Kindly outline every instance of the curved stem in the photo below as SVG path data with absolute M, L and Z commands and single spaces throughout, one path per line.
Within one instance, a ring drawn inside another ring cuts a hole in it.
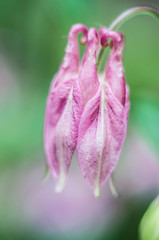
M 150 6 L 142 5 L 144 6 L 137 6 L 133 8 L 129 9 L 125 11 L 113 21 L 114 22 L 110 25 L 109 29 L 112 30 L 116 30 L 124 23 L 131 18 L 135 16 L 143 14 L 147 14 L 157 19 L 158 21 L 159 19 L 159 10 Z
M 155 18 L 159 21 L 159 10 L 150 6 L 144 5 L 142 6 L 137 6 L 129 9 L 125 11 L 120 15 L 116 18 L 110 26 L 109 29 L 112 30 L 116 30 L 124 23 L 131 18 L 138 15 L 145 14 L 149 15 Z M 98 68 L 101 61 L 102 57 L 104 53 L 104 48 L 102 47 L 100 51 L 99 56 L 97 62 L 97 68 Z

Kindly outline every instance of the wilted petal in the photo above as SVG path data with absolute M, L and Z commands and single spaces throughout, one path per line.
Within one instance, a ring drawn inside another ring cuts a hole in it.
M 125 104 L 125 94 L 126 88 L 124 72 L 122 60 L 124 45 L 124 39 L 122 34 L 118 32 L 109 31 L 108 29 L 104 28 L 103 28 L 99 31 L 103 33 L 103 35 L 101 39 L 101 43 L 104 45 L 108 38 L 111 38 L 111 41 L 112 51 L 109 57 L 106 68 L 106 80 L 109 84 L 114 94 L 123 105 Z
M 85 108 L 80 121 L 77 147 L 78 153 L 78 158 L 81 170 L 84 177 L 89 184 L 93 190 L 96 196 L 99 196 L 99 189 L 102 183 L 103 183 L 109 178 L 115 167 L 119 158 L 123 143 L 126 134 L 127 122 L 126 110 L 123 106 L 114 95 L 107 83 L 100 86 L 98 91 L 94 98 L 89 101 Z
M 79 84 L 82 94 L 84 106 L 86 104 L 88 100 L 94 96 L 98 89 L 99 85 L 99 83 L 96 68 L 96 53 L 98 46 L 98 38 L 96 30 L 94 28 L 90 28 L 88 32 L 88 39 L 87 46 L 84 58 L 79 76 Z
M 63 62 L 60 68 L 58 73 L 55 78 L 55 82 L 52 82 L 50 91 L 47 102 L 46 111 L 44 131 L 44 144 L 46 156 L 50 167 L 51 171 L 57 179 L 58 182 L 56 191 L 61 191 L 65 183 L 67 177 L 70 164 L 76 145 L 77 140 L 78 126 L 79 121 L 81 113 L 83 109 L 82 100 L 79 89 L 77 81 L 78 68 L 79 64 L 77 39 L 76 39 L 78 31 L 82 31 L 86 34 L 86 29 L 83 25 L 79 24 L 74 26 L 73 27 L 69 35 L 69 41 L 68 45 L 66 49 L 66 54 Z
M 101 91 L 101 87 L 100 87 L 97 93 L 88 103 L 85 107 L 80 122 L 78 136 L 77 149 L 78 159 L 80 167 L 81 170 L 84 177 L 89 184 L 93 191 L 95 191 L 97 182 L 98 182 L 99 175 L 98 173 L 101 168 L 101 158 L 104 142 L 103 144 L 102 137 L 102 133 L 106 132 L 101 129 L 103 126 L 101 116 L 101 112 L 99 107 L 100 105 Z M 99 130 L 101 135 L 100 140 L 99 137 Z
M 63 187 L 65 183 L 67 177 L 70 164 L 76 145 L 77 141 L 77 137 L 79 120 L 81 115 L 82 109 L 81 97 L 77 83 L 74 83 L 74 79 L 61 84 L 57 87 L 55 91 L 52 91 L 48 99 L 47 106 L 46 118 L 45 123 L 45 150 L 49 165 L 52 171 L 58 182 L 57 187 L 57 191 L 60 191 Z
M 87 39 L 87 29 L 84 25 L 80 24 L 77 24 L 73 25 L 70 31 L 68 38 L 68 43 L 65 51 L 65 55 L 62 63 L 57 74 L 56 75 L 53 80 L 53 87 L 57 86 L 60 83 L 64 81 L 74 77 L 77 76 L 79 69 L 79 51 L 77 38 L 77 34 L 80 32 L 84 33 L 83 34 L 82 43 L 86 43 Z

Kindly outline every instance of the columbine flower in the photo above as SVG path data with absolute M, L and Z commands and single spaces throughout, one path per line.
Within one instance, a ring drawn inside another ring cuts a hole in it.
M 101 37 L 101 44 L 106 47 L 108 38 L 112 40 L 111 46 L 113 47 L 107 63 L 105 76 L 98 76 L 96 69 L 96 58 L 95 56 L 96 48 L 92 41 L 88 44 L 80 75 L 79 76 L 79 85 L 81 86 L 83 99 L 85 107 L 81 117 L 78 132 L 77 152 L 79 164 L 84 177 L 94 192 L 95 196 L 99 197 L 99 188 L 111 175 L 118 161 L 125 137 L 126 133 L 128 113 L 129 109 L 128 88 L 125 83 L 124 73 L 123 69 L 122 60 L 123 49 L 124 45 L 123 36 L 121 33 L 112 32 L 104 28 L 102 28 L 99 33 Z M 89 40 L 89 33 L 88 35 L 88 42 Z
M 61 67 L 52 84 L 47 103 L 45 126 L 45 150 L 50 168 L 54 174 L 58 181 L 57 188 L 59 192 L 64 186 L 73 154 L 77 143 L 77 152 L 79 164 L 84 177 L 94 191 L 95 196 L 99 196 L 99 188 L 110 176 L 114 169 L 119 158 L 126 132 L 129 106 L 128 95 L 128 89 L 125 83 L 124 73 L 122 63 L 122 56 L 124 43 L 122 34 L 110 31 L 105 28 L 100 29 L 99 35 L 93 27 L 88 31 L 87 46 L 82 66 L 79 65 L 78 47 L 76 37 L 78 32 L 81 31 L 84 33 L 83 43 L 86 41 L 87 31 L 83 25 L 75 25 L 70 31 L 68 44 L 65 57 Z M 96 67 L 97 63 L 97 59 L 96 55 L 99 48 L 100 44 L 105 47 L 108 46 L 107 38 L 112 39 L 111 43 L 112 51 L 108 60 L 105 77 L 104 75 L 98 76 Z
M 46 109 L 45 123 L 44 136 L 44 143 L 45 151 L 49 166 L 52 172 L 56 178 L 58 183 L 56 189 L 57 191 L 61 191 L 65 183 L 67 176 L 71 160 L 76 146 L 79 120 L 82 110 L 81 98 L 79 89 L 78 85 L 76 81 L 80 67 L 79 62 L 79 54 L 78 49 L 77 34 L 82 31 L 83 33 L 82 43 L 85 43 L 87 39 L 87 31 L 86 27 L 80 24 L 76 24 L 71 28 L 68 39 L 68 44 L 66 48 L 65 55 L 63 62 L 58 72 L 53 80 L 51 84 L 50 92 L 48 97 Z

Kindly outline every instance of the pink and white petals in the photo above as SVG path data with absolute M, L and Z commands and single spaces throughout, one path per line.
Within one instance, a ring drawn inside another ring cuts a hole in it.
M 50 169 L 53 174 L 57 180 L 57 185 L 56 190 L 61 191 L 65 184 L 67 177 L 71 161 L 74 151 L 76 147 L 79 121 L 82 111 L 83 111 L 82 98 L 77 81 L 78 70 L 79 66 L 79 57 L 78 48 L 77 35 L 81 30 L 84 35 L 81 42 L 85 42 L 87 39 L 87 31 L 86 27 L 81 24 L 75 24 L 71 29 L 68 39 L 68 44 L 66 50 L 65 56 L 62 64 L 57 74 L 51 84 L 50 90 L 47 102 L 45 119 L 44 130 L 44 144 L 45 152 Z
M 46 115 L 45 124 L 44 142 L 46 155 L 50 169 L 53 174 L 57 180 L 57 184 L 56 189 L 58 192 L 62 190 L 65 184 L 67 177 L 72 157 L 76 146 L 79 120 L 83 109 L 82 106 L 81 97 L 78 86 L 74 79 L 63 83 L 58 86 L 55 90 L 51 92 L 48 98 Z
M 79 127 L 78 140 L 77 147 L 78 159 L 81 170 L 84 177 L 94 192 L 95 196 L 99 198 L 100 187 L 110 176 L 114 169 L 118 161 L 125 137 L 126 133 L 127 123 L 126 110 L 123 106 L 114 95 L 110 87 L 107 83 L 101 84 L 97 93 L 87 104 L 82 115 Z
M 104 37 L 103 42 L 106 47 L 107 38 L 111 38 L 113 42 L 112 46 L 113 48 L 108 60 L 106 71 L 106 78 L 97 78 L 97 72 L 91 75 L 92 72 L 87 67 L 87 74 L 85 82 L 89 77 L 89 73 L 92 78 L 91 83 L 98 81 L 98 90 L 95 95 L 86 102 L 84 110 L 81 117 L 78 133 L 77 151 L 79 164 L 83 175 L 86 180 L 94 192 L 95 196 L 99 198 L 100 187 L 112 174 L 119 159 L 123 144 L 126 135 L 127 123 L 129 108 L 129 93 L 128 88 L 125 83 L 124 73 L 122 63 L 123 39 L 120 33 L 111 32 L 106 29 L 102 37 Z M 94 93 L 96 89 L 96 85 L 90 85 L 95 88 Z
M 62 64 L 54 80 L 51 85 L 50 91 L 47 102 L 45 119 L 44 140 L 45 152 L 51 171 L 57 180 L 57 185 L 56 190 L 61 191 L 65 184 L 68 175 L 70 164 L 77 144 L 77 152 L 79 164 L 83 175 L 93 191 L 96 197 L 99 197 L 100 192 L 100 188 L 105 181 L 109 178 L 114 170 L 119 159 L 123 144 L 126 134 L 129 109 L 129 91 L 125 81 L 122 59 L 124 45 L 123 36 L 121 33 L 112 32 L 105 28 L 101 28 L 98 34 L 94 28 L 90 28 L 88 32 L 85 26 L 81 24 L 76 24 L 71 29 L 68 39 L 68 44 L 65 52 L 65 56 Z M 102 46 L 107 47 L 109 43 L 108 39 L 111 39 L 111 46 L 112 50 L 108 59 L 105 74 L 98 76 L 97 71 L 97 52 L 99 49 L 99 41 Z M 86 50 L 82 65 L 80 65 L 77 39 L 77 35 L 81 30 L 83 33 L 82 43 L 87 42 Z

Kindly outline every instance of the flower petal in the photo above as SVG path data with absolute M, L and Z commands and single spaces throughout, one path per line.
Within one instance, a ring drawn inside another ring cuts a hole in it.
M 125 97 L 125 90 L 126 92 L 125 86 L 126 88 L 125 81 L 124 72 L 122 60 L 124 45 L 124 39 L 123 34 L 122 34 L 119 32 L 110 31 L 110 30 L 104 27 L 102 27 L 99 31 L 99 36 L 101 44 L 104 47 L 108 46 L 108 39 L 111 39 L 110 45 L 111 45 L 112 50 L 108 59 L 108 61 L 106 67 L 106 80 L 109 84 L 111 88 L 115 95 L 122 104 L 124 105 L 126 100 Z
M 82 174 L 93 190 L 96 197 L 100 196 L 99 195 L 100 186 L 110 177 L 119 159 L 120 154 L 126 134 L 128 114 L 129 110 L 129 92 L 125 82 L 122 60 L 123 46 L 123 38 L 120 33 L 112 32 L 105 28 L 99 31 L 100 42 L 106 46 L 107 46 L 107 39 L 112 38 L 112 46 L 113 48 L 108 59 L 106 70 L 106 79 L 100 79 L 100 85 L 94 97 L 88 99 L 81 117 L 78 134 L 78 140 L 77 147 L 78 159 Z M 94 69 L 94 76 L 89 82 L 94 82 L 98 80 L 96 69 Z M 85 81 L 89 85 L 86 79 L 83 78 L 83 85 Z M 89 67 L 88 71 L 87 75 L 89 75 Z M 86 59 L 87 63 L 88 59 Z
M 125 82 L 124 71 L 123 66 L 122 59 L 124 44 L 124 39 L 122 33 L 110 32 L 110 37 L 112 34 L 112 47 L 113 49 L 109 56 L 106 68 L 106 80 L 109 84 L 114 94 L 120 102 L 124 105 L 126 100 L 125 97 L 126 86 Z
M 98 38 L 96 30 L 94 28 L 90 28 L 88 32 L 88 37 L 87 46 L 81 69 L 79 76 L 79 83 L 83 98 L 83 101 L 84 105 L 86 104 L 88 100 L 94 96 L 98 89 L 99 85 L 99 83 L 96 68 L 96 54 L 98 46 Z
M 77 34 L 80 32 L 84 33 L 83 34 L 82 42 L 85 42 L 86 44 L 87 38 L 87 29 L 84 25 L 80 24 L 77 24 L 73 25 L 70 31 L 68 38 L 68 43 L 65 51 L 65 55 L 62 63 L 57 74 L 56 75 L 53 80 L 53 85 L 54 87 L 58 85 L 60 83 L 64 81 L 74 77 L 78 74 L 79 68 L 79 51 L 78 47 Z
M 100 196 L 99 195 L 99 189 L 102 184 L 109 178 L 115 167 L 118 161 L 123 144 L 125 138 L 127 125 L 126 110 L 123 106 L 117 99 L 114 95 L 110 87 L 107 83 L 103 83 L 105 84 L 101 84 L 95 96 L 86 105 L 81 118 L 79 128 L 77 148 L 78 158 L 79 164 L 83 175 L 86 180 L 90 186 L 93 190 L 96 197 Z
M 78 129 L 79 120 L 83 109 L 82 108 L 81 98 L 79 88 L 76 81 L 73 79 L 59 85 L 56 89 L 50 93 L 47 104 L 47 109 L 45 123 L 45 133 L 44 140 L 45 150 L 48 161 L 50 167 L 52 172 L 58 181 L 56 189 L 57 191 L 61 191 L 64 186 L 66 181 L 71 160 L 76 146 Z
M 81 104 L 82 99 L 77 81 L 78 70 L 79 66 L 79 54 L 77 38 L 77 35 L 81 30 L 83 33 L 82 43 L 86 42 L 87 38 L 87 30 L 85 26 L 81 24 L 76 24 L 71 28 L 68 39 L 68 44 L 66 48 L 65 55 L 63 62 L 58 72 L 54 78 L 51 84 L 50 90 L 47 102 L 45 119 L 44 130 L 44 146 L 47 159 L 48 163 L 50 167 L 51 171 L 57 179 L 58 182 L 56 190 L 61 191 L 65 183 L 67 177 L 70 164 L 76 145 L 77 141 L 78 125 L 82 110 L 83 105 Z

